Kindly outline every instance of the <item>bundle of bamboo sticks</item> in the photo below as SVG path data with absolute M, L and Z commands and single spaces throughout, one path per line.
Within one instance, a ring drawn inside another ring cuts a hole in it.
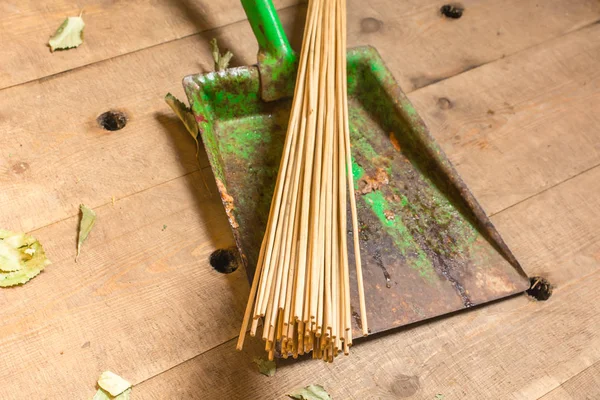
M 240 351 L 251 319 L 250 335 L 255 337 L 259 321 L 263 320 L 262 338 L 266 343 L 269 359 L 273 359 L 276 348 L 286 359 L 290 354 L 294 357 L 312 351 L 313 357 L 330 361 L 341 352 L 348 354 L 352 341 L 347 233 L 347 202 L 349 198 L 352 221 L 356 269 L 363 335 L 368 333 L 363 286 L 350 148 L 350 134 L 348 120 L 346 65 L 346 0 L 311 0 L 309 4 L 291 113 L 281 162 L 266 229 L 237 347 Z

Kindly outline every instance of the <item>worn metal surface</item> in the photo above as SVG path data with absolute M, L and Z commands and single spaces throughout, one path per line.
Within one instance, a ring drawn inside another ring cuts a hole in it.
M 371 332 L 379 332 L 480 304 L 526 290 L 529 284 L 526 276 L 479 205 L 446 158 L 374 49 L 363 47 L 348 51 L 348 90 L 354 179 L 356 188 L 365 289 Z M 251 276 L 254 270 L 275 184 L 291 103 L 290 99 L 267 103 L 260 100 L 259 73 L 256 67 L 242 67 L 225 71 L 186 77 L 184 82 L 239 250 Z M 355 277 L 352 272 L 352 307 L 356 325 L 359 321 Z

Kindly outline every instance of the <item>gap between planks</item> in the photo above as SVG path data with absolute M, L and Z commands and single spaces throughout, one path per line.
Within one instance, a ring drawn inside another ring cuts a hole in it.
M 488 217 L 493 217 L 498 215 L 529 200 L 538 196 L 553 189 L 574 179 L 582 175 L 595 169 L 596 168 L 600 167 L 600 162 L 594 165 L 573 175 L 546 188 L 541 189 L 540 191 L 527 197 L 516 202 L 496 212 L 489 214 Z
M 547 393 L 538 398 L 537 400 L 566 400 L 567 398 L 574 400 L 583 400 L 583 398 L 571 396 L 571 392 L 565 388 L 573 384 L 577 384 L 581 380 L 592 379 L 595 377 L 590 374 L 594 374 L 596 369 L 600 370 L 600 361 L 597 361 L 580 372 L 559 385 Z M 600 394 L 600 386 L 594 386 L 592 390 L 597 390 Z M 586 399 L 592 399 L 591 394 L 586 392 Z
M 119 201 L 138 194 L 149 191 L 156 187 L 196 173 L 201 172 L 210 167 L 206 167 L 194 170 L 190 172 L 184 174 L 180 176 L 169 179 L 150 187 L 148 187 L 119 198 L 114 197 L 114 203 L 112 200 L 94 207 L 94 211 L 95 210 L 102 208 L 106 206 L 115 204 Z M 75 213 L 77 214 L 70 215 L 64 218 L 36 228 L 27 233 L 33 233 L 40 230 L 47 228 L 55 224 L 58 224 L 79 215 L 79 213 Z M 205 178 L 204 174 L 200 174 L 205 185 L 208 191 L 209 196 L 212 196 L 212 193 L 209 188 Z

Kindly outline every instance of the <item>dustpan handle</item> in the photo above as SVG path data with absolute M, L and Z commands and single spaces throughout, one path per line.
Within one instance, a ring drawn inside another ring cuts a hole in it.
M 241 0 L 244 9 L 259 45 L 259 55 L 261 52 L 264 56 L 280 60 L 288 58 L 294 54 L 291 48 L 273 4 L 271 0 Z
M 258 61 L 261 74 L 261 79 L 265 82 L 277 81 L 291 71 L 295 71 L 296 54 L 291 47 L 282 26 L 274 6 L 271 0 L 240 0 L 243 6 L 256 38 L 259 45 Z M 263 97 L 270 97 L 263 100 L 273 100 L 286 94 L 283 93 L 274 93 L 276 88 L 263 88 Z M 271 93 L 265 93 L 266 89 Z

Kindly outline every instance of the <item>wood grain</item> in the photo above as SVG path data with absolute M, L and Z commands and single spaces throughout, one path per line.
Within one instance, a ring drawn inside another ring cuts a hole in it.
M 543 276 L 558 286 L 600 270 L 600 199 L 597 195 L 600 191 L 600 166 L 593 169 L 529 199 L 492 217 L 492 221 L 502 234 L 515 255 L 526 268 L 526 272 L 531 276 Z
M 181 176 L 197 169 L 209 165 L 202 145 L 197 161 L 194 142 L 164 101 L 165 93 L 170 92 L 185 101 L 181 80 L 185 75 L 213 70 L 212 56 L 206 47 L 207 39 L 196 35 L 91 65 L 63 74 L 2 90 L 0 100 L 0 184 L 7 189 L 0 190 L 0 226 L 17 231 L 30 231 L 77 214 L 80 202 L 95 207 L 109 202 L 113 196 L 119 199 Z M 253 34 L 247 20 L 209 33 L 211 37 L 217 37 L 223 43 L 240 43 Z M 96 118 L 107 110 L 122 110 L 128 117 L 128 123 L 122 130 L 110 132 L 99 128 Z M 255 63 L 258 45 L 253 43 L 235 48 L 235 62 L 244 65 Z M 295 21 L 298 10 L 293 9 L 283 15 L 284 24 L 294 33 L 302 26 L 302 21 Z
M 259 374 L 252 362 L 252 355 L 259 353 L 261 349 L 249 347 L 245 353 L 235 353 L 233 340 L 135 387 L 136 397 L 143 399 L 193 399 L 216 398 L 241 399 L 253 398 L 270 399 L 281 398 L 293 388 L 314 383 L 322 384 L 334 398 L 351 399 L 431 399 L 440 393 L 447 399 L 536 399 L 600 358 L 600 332 L 592 327 L 600 325 L 600 299 L 596 288 L 600 283 L 600 274 L 596 273 L 583 280 L 561 289 L 546 303 L 535 303 L 521 297 L 370 340 L 356 345 L 350 357 L 341 359 L 332 365 L 312 361 L 280 363 L 275 378 L 268 378 Z
M 600 26 L 596 24 L 584 29 L 412 93 L 409 97 L 469 187 L 488 214 L 494 214 L 533 195 L 600 163 L 600 134 L 596 128 L 600 123 L 600 115 L 594 110 L 600 110 Z
M 196 169 L 189 140 L 162 100 L 165 93 L 171 91 L 183 98 L 179 79 L 190 73 L 210 70 L 212 64 L 204 37 L 194 36 L 90 66 L 58 76 L 4 90 L 0 100 L 0 140 L 4 144 L 0 150 L 0 181 L 10 189 L 0 192 L 0 225 L 16 230 L 28 231 L 74 215 L 81 201 L 93 207 L 104 204 L 113 196 L 121 198 Z M 448 131 L 443 124 L 446 118 L 461 118 L 452 111 L 448 117 L 435 114 L 436 108 L 427 103 L 436 96 L 429 90 L 411 97 L 435 132 Z M 109 109 L 123 109 L 132 119 L 124 130 L 109 134 L 96 126 L 95 117 Z M 210 33 L 226 43 L 241 43 L 251 35 L 251 29 L 245 21 Z M 302 7 L 283 10 L 282 19 L 292 37 L 298 38 L 302 25 Z M 257 44 L 246 46 L 233 46 L 239 64 L 251 64 L 255 58 Z M 471 177 L 474 172 L 461 166 L 461 159 L 453 158 L 475 193 L 487 205 L 486 192 L 478 187 Z M 392 31 L 383 31 L 377 43 L 402 46 Z M 582 15 L 578 10 L 589 10 L 589 3 L 569 2 L 569 16 Z M 538 178 L 521 197 L 510 196 L 508 203 L 549 185 Z M 360 23 L 356 15 L 367 15 L 358 7 L 349 7 L 354 23 L 349 26 L 352 33 Z M 597 100 L 592 91 L 599 81 L 593 79 L 588 89 L 579 89 L 589 95 L 592 102 Z M 587 61 L 597 62 L 597 56 L 583 53 L 580 65 Z M 411 42 L 418 40 L 424 45 L 434 38 L 418 35 Z M 494 122 L 488 114 L 476 119 L 481 124 Z M 400 72 L 397 77 L 401 83 L 411 77 Z M 580 148 L 588 151 L 597 148 L 582 142 Z M 363 43 L 350 34 L 350 45 Z M 508 117 L 498 114 L 496 127 Z M 564 75 L 573 71 L 552 66 Z M 447 138 L 439 137 L 445 149 L 448 144 Z M 446 59 L 446 63 L 457 63 L 459 58 Z M 201 155 L 201 166 L 207 165 L 207 159 Z M 587 23 L 585 18 L 569 28 Z M 464 93 L 459 81 L 455 90 Z M 592 43 L 585 45 L 592 50 L 598 48 Z M 396 63 L 392 57 L 390 66 L 394 71 Z M 504 186 L 515 183 L 504 178 Z M 590 156 L 579 163 L 585 167 Z M 573 173 L 578 171 L 577 166 L 569 169 Z M 577 82 L 571 80 L 573 91 Z M 29 117 L 34 109 L 36 118 Z M 592 71 L 593 78 L 599 74 Z
M 231 232 L 215 185 L 205 186 L 203 179 L 213 182 L 212 175 L 195 172 L 119 201 L 97 208 L 97 223 L 83 247 L 78 264 L 74 262 L 78 217 L 73 217 L 33 232 L 44 246 L 52 264 L 40 275 L 24 286 L 0 292 L 2 307 L 0 311 L 0 345 L 3 351 L 0 373 L 3 383 L 0 387 L 0 399 L 62 398 L 75 399 L 91 398 L 99 373 L 109 368 L 135 383 L 168 369 L 233 337 L 238 331 L 248 290 L 246 276 L 241 270 L 228 275 L 219 274 L 207 263 L 213 249 L 233 246 Z
M 467 11 L 459 21 L 441 18 L 438 1 L 416 1 L 394 2 L 387 0 L 371 0 L 367 3 L 354 0 L 349 2 L 348 31 L 350 45 L 372 44 L 377 47 L 406 91 L 410 91 L 521 50 L 596 22 L 600 19 L 600 6 L 596 0 L 556 0 L 540 2 L 512 0 L 508 2 L 500 0 L 491 1 L 471 0 L 463 3 Z M 54 0 L 50 3 L 41 3 L 29 0 L 18 4 L 2 4 L 3 15 L 0 30 L 4 45 L 0 49 L 0 59 L 9 61 L 0 65 L 0 88 L 16 85 L 174 40 L 245 19 L 241 5 L 235 0 L 217 1 L 193 1 L 189 0 L 142 2 L 121 2 L 101 0 L 87 0 L 75 4 L 61 0 Z M 50 53 L 46 40 L 68 15 L 77 15 L 83 9 L 86 23 L 84 44 L 75 50 Z M 223 41 L 223 47 L 240 49 L 239 43 L 254 44 L 253 36 L 249 33 L 240 41 Z M 297 4 L 302 0 L 274 0 L 276 8 L 281 9 Z M 209 34 L 205 32 L 203 51 L 207 51 Z
M 353 356 L 331 366 L 309 361 L 283 364 L 274 380 L 257 374 L 251 358 L 260 351 L 251 345 L 240 355 L 233 347 L 248 289 L 244 271 L 219 276 L 206 262 L 213 249 L 233 244 L 204 154 L 198 167 L 191 139 L 162 100 L 168 90 L 182 98 L 181 77 L 213 68 L 206 40 L 215 36 L 235 54 L 234 65 L 254 64 L 257 48 L 246 20 L 211 32 L 205 30 L 243 18 L 241 6 L 235 1 L 118 2 L 85 0 L 86 43 L 76 50 L 50 54 L 44 42 L 65 16 L 79 12 L 73 3 L 55 0 L 44 3 L 0 4 L 1 59 L 0 88 L 35 79 L 41 80 L 1 90 L 0 112 L 0 227 L 31 232 L 43 242 L 54 264 L 26 286 L 0 292 L 0 345 L 2 349 L 0 398 L 89 398 L 99 373 L 109 368 L 136 383 L 135 398 L 280 398 L 291 388 L 316 382 L 324 384 L 336 398 L 445 398 L 535 399 L 554 389 L 559 393 L 582 394 L 592 382 L 584 370 L 600 360 L 598 293 L 600 256 L 599 173 L 598 124 L 598 26 L 580 29 L 600 19 L 600 3 L 591 0 L 505 1 L 467 1 L 464 17 L 453 22 L 440 17 L 436 2 L 375 0 L 349 4 L 349 45 L 374 44 L 406 92 L 427 86 L 409 96 L 464 177 L 528 272 L 548 277 L 558 288 L 548 303 L 535 303 L 522 296 L 371 339 L 356 347 Z M 100 220 L 85 245 L 79 264 L 74 263 L 78 205 L 83 201 L 97 210 Z M 109 109 L 121 109 L 131 117 L 124 130 L 109 133 L 97 127 L 95 117 Z M 301 31 L 304 6 L 286 8 L 281 14 L 286 31 L 297 41 Z M 279 8 L 296 3 L 289 0 L 276 2 Z M 571 377 L 582 389 L 570 389 Z
M 112 196 L 119 199 L 199 169 L 193 141 L 162 98 L 170 91 L 185 101 L 181 81 L 182 77 L 192 72 L 212 70 L 210 53 L 204 50 L 205 42 L 199 35 L 189 38 L 86 67 L 66 74 L 3 90 L 0 100 L 0 183 L 4 188 L 0 193 L 0 226 L 18 231 L 29 231 L 76 214 L 79 202 L 94 207 L 110 202 Z M 102 113 L 111 109 L 122 110 L 128 117 L 128 123 L 122 130 L 110 132 L 100 128 L 95 119 Z M 250 33 L 250 27 L 241 23 L 235 33 L 242 36 Z M 238 53 L 239 58 L 254 56 L 256 49 L 251 47 L 244 53 Z M 200 167 L 208 166 L 208 161 L 202 148 L 200 158 Z M 220 35 L 216 32 L 217 36 L 229 38 L 227 34 Z
M 238 0 L 176 0 L 136 1 L 86 0 L 75 2 L 60 0 L 45 2 L 26 0 L 17 2 L 0 4 L 0 34 L 3 44 L 0 49 L 0 88 L 16 85 L 167 42 L 246 19 L 243 8 Z M 79 48 L 51 53 L 47 41 L 67 16 L 79 15 L 82 11 L 86 26 L 84 30 L 84 42 Z M 298 0 L 273 0 L 276 8 L 284 8 L 298 3 Z M 208 41 L 211 37 L 205 37 L 203 51 L 209 52 Z M 231 43 L 222 42 L 224 47 L 228 47 Z M 253 40 L 250 32 L 247 40 Z
M 600 362 L 598 362 L 583 371 L 540 399 L 541 400 L 592 400 L 600 398 Z
M 514 0 L 470 0 L 461 2 L 465 9 L 462 18 L 454 20 L 441 17 L 439 10 L 443 2 L 414 0 L 405 1 L 371 0 L 367 2 L 356 0 L 348 2 L 348 46 L 371 45 L 376 47 L 405 92 L 409 92 L 539 44 L 564 35 L 600 20 L 600 3 L 595 0 L 552 0 L 548 1 Z M 465 93 L 475 93 L 469 89 Z

